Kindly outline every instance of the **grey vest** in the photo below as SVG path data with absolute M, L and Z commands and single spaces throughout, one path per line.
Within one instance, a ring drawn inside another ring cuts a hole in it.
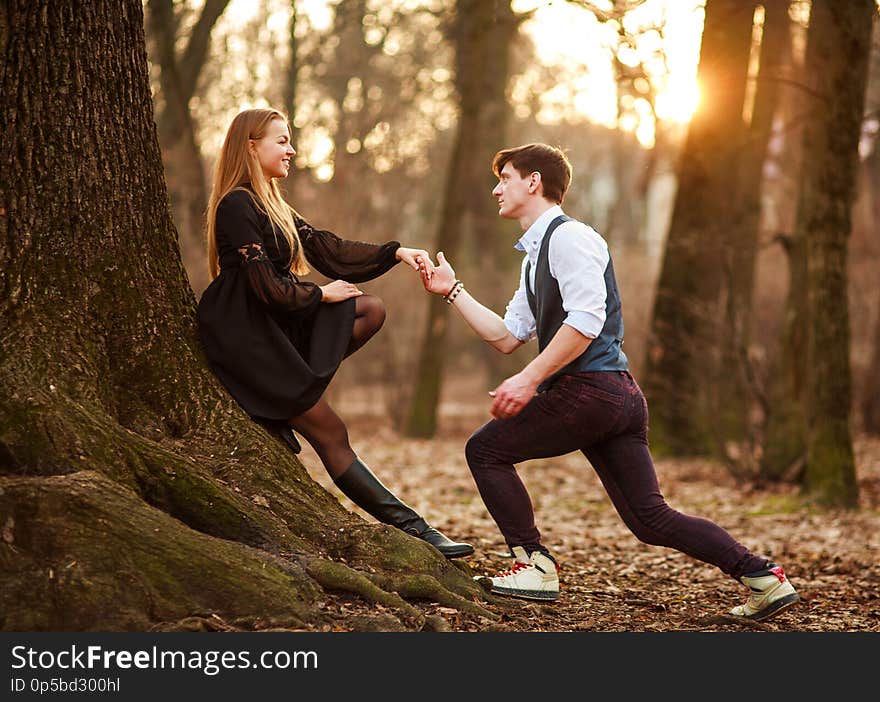
M 611 259 L 609 254 L 609 262 L 603 274 L 607 293 L 606 300 L 606 319 L 600 334 L 590 344 L 583 354 L 545 380 L 539 387 L 538 391 L 546 389 L 559 375 L 590 371 L 628 371 L 628 361 L 622 349 L 624 330 L 620 297 Z M 525 273 L 525 284 L 528 302 L 536 321 L 539 351 L 543 351 L 558 331 L 567 315 L 563 307 L 558 281 L 551 274 L 549 264 L 549 247 L 552 235 L 556 228 L 572 218 L 562 215 L 555 218 L 549 225 L 542 241 L 535 268 L 535 291 L 530 288 L 531 261 L 527 262 Z

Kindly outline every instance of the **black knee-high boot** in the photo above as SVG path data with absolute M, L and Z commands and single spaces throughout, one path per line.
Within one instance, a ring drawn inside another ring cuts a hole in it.
M 333 479 L 336 486 L 353 502 L 380 522 L 391 525 L 427 542 L 437 548 L 446 558 L 455 558 L 472 554 L 474 550 L 470 544 L 454 542 L 432 527 L 414 510 L 400 500 L 386 487 L 379 480 L 361 460 L 357 458 L 341 475 Z

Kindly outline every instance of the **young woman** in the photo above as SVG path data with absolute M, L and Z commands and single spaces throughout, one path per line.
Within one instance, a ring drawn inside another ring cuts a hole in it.
M 342 360 L 365 344 L 382 326 L 386 312 L 382 300 L 358 290 L 357 283 L 375 279 L 403 260 L 418 272 L 420 264 L 431 265 L 426 251 L 403 247 L 396 240 L 380 245 L 343 239 L 309 225 L 283 200 L 276 180 L 287 177 L 295 151 L 291 144 L 287 118 L 277 109 L 249 109 L 238 114 L 230 125 L 217 163 L 207 215 L 208 261 L 213 280 L 200 299 L 198 310 L 199 332 L 207 357 L 218 377 L 237 402 L 253 419 L 278 430 L 297 451 L 293 428 L 312 445 L 335 484 L 351 500 L 380 522 L 395 526 L 435 546 L 447 558 L 472 554 L 472 545 L 454 542 L 427 524 L 422 517 L 392 494 L 357 456 L 350 445 L 346 426 L 322 396 Z M 309 264 L 333 281 L 322 286 L 299 279 L 309 271 Z

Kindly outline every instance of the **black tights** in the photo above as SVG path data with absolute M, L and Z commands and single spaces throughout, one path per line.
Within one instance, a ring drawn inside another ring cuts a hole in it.
M 305 412 L 290 419 L 290 424 L 294 430 L 306 439 L 318 455 L 331 478 L 338 478 L 352 463 L 357 458 L 350 445 L 347 429 L 344 422 L 322 397 L 315 405 Z M 363 346 L 383 325 L 385 318 L 385 307 L 380 298 L 366 294 L 356 298 L 355 320 L 351 338 L 345 356 L 347 357 Z
M 351 339 L 345 354 L 346 358 L 367 343 L 371 337 L 381 329 L 385 320 L 386 312 L 384 304 L 380 298 L 367 294 L 356 298 L 355 317 Z

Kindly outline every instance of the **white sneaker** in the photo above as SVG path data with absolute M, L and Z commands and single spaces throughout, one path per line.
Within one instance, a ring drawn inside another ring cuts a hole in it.
M 775 615 L 799 601 L 799 596 L 788 580 L 782 568 L 771 562 L 765 570 L 758 571 L 742 576 L 741 580 L 751 591 L 748 601 L 743 605 L 736 606 L 729 612 L 733 615 L 740 616 L 759 621 Z
M 553 560 L 541 551 L 535 551 L 529 557 L 524 548 L 518 546 L 511 548 L 516 559 L 512 568 L 491 578 L 492 586 L 491 592 L 496 594 L 536 600 L 557 600 L 559 593 L 559 583 L 557 567 Z

